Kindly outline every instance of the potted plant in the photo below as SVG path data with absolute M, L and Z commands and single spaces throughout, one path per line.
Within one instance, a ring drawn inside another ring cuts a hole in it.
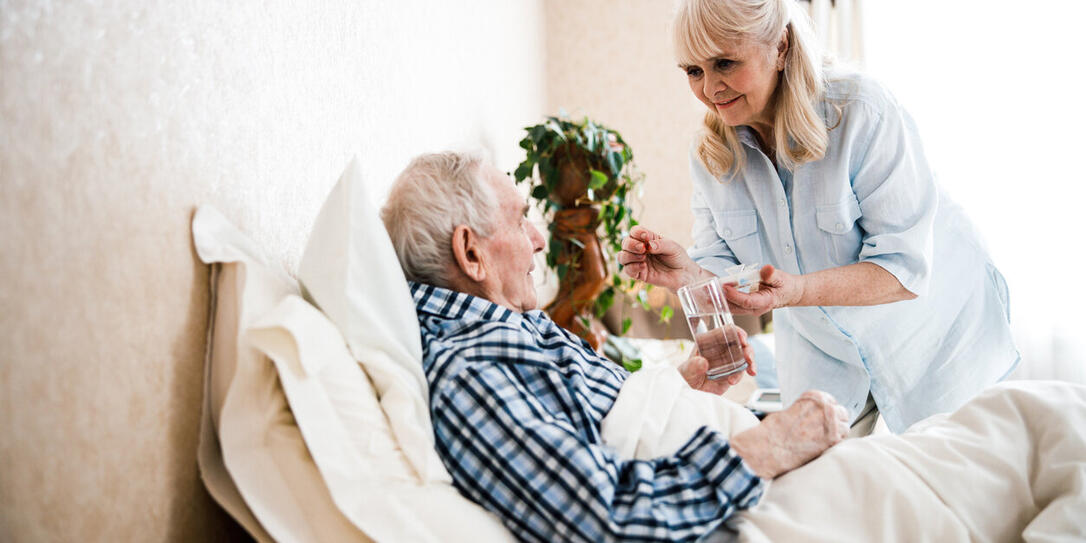
M 542 123 L 526 128 L 527 134 L 520 143 L 527 156 L 514 173 L 516 183 L 529 183 L 531 197 L 536 200 L 549 224 L 550 239 L 545 260 L 559 279 L 558 296 L 545 308 L 549 315 L 560 325 L 584 337 L 597 349 L 601 348 L 605 333 L 593 325 L 591 317 L 602 317 L 620 293 L 651 312 L 646 293 L 651 286 L 624 279 L 609 264 L 621 248 L 622 240 L 637 222 L 631 203 L 644 177 L 634 166 L 632 151 L 618 132 L 587 118 L 577 121 L 551 115 Z M 673 311 L 665 305 L 659 312 L 662 320 L 669 320 Z M 624 318 L 620 335 L 630 327 L 630 318 Z

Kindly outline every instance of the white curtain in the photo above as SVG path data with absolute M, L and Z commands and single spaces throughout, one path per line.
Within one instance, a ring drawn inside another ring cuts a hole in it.
M 815 30 L 819 37 L 824 51 L 840 61 L 862 69 L 865 63 L 864 30 L 862 8 L 863 0 L 809 0 L 802 2 L 807 8 Z

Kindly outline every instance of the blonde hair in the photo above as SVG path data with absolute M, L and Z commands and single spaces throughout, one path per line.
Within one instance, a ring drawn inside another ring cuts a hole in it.
M 825 155 L 828 138 L 828 129 L 817 108 L 825 92 L 823 65 L 824 61 L 811 34 L 809 19 L 794 0 L 681 0 L 673 22 L 673 35 L 677 56 L 681 66 L 720 56 L 722 42 L 756 42 L 776 47 L 783 33 L 787 36 L 788 48 L 785 54 L 783 71 L 774 94 L 776 107 L 773 122 L 777 163 L 791 169 L 800 164 L 820 159 Z M 714 112 L 705 115 L 703 133 L 698 142 L 696 153 L 709 172 L 718 177 L 741 170 L 745 163 L 745 155 L 734 128 L 725 125 Z
M 466 225 L 482 238 L 488 237 L 494 232 L 497 206 L 496 197 L 483 168 L 487 161 L 478 154 L 443 152 L 415 157 L 397 178 L 380 214 L 407 280 L 443 287 L 449 287 L 447 278 L 454 261 L 452 250 L 452 233 L 457 226 Z

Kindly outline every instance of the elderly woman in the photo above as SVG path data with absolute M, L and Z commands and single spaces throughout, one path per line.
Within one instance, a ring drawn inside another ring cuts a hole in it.
M 964 213 L 938 189 L 913 121 L 888 91 L 866 76 L 833 70 L 816 50 L 804 15 L 794 0 L 683 0 L 673 25 L 678 61 L 695 96 L 707 106 L 703 133 L 692 149 L 694 245 L 687 254 L 677 243 L 637 226 L 625 241 L 618 259 L 629 276 L 673 290 L 698 278 L 724 275 L 735 264 L 762 264 L 760 290 L 747 294 L 725 287 L 733 312 L 760 314 L 774 309 L 777 362 L 781 389 L 786 405 L 809 387 L 828 391 L 850 410 L 856 435 L 870 432 L 879 414 L 895 433 L 930 414 L 954 410 L 986 386 L 1005 377 L 1020 359 L 1009 330 L 1008 289 Z

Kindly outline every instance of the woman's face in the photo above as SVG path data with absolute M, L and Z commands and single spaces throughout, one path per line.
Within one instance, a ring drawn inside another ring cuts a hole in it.
M 779 67 L 783 65 L 784 54 L 778 48 L 755 42 L 733 42 L 723 44 L 721 56 L 699 61 L 693 64 L 679 66 L 686 72 L 691 91 L 728 126 L 745 126 L 772 125 L 774 109 L 773 98 L 779 79 Z

